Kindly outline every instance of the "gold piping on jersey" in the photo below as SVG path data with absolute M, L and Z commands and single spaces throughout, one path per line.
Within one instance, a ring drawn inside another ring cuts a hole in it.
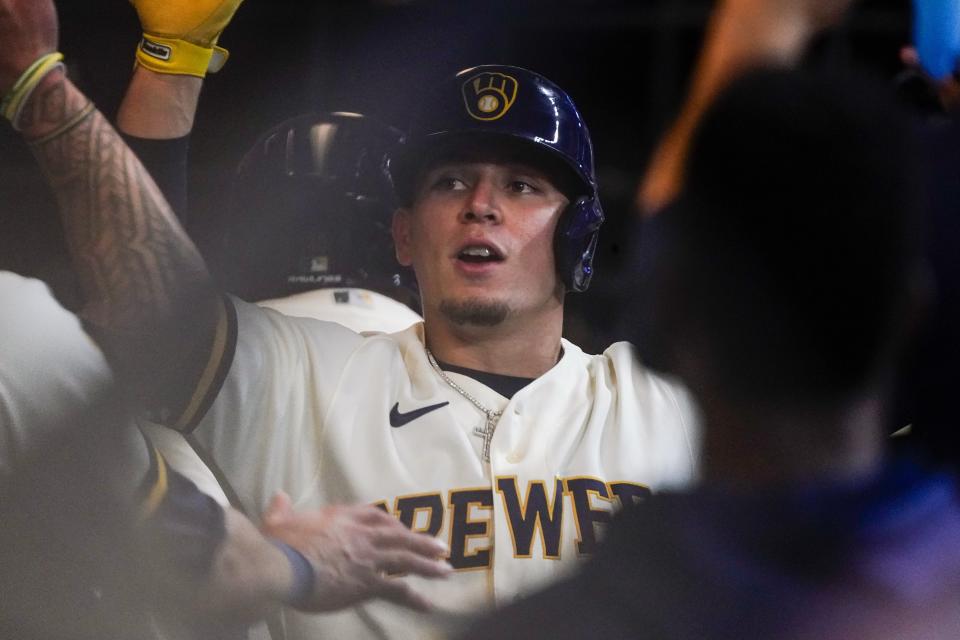
M 151 486 L 148 494 L 141 505 L 140 512 L 140 521 L 145 520 L 154 514 L 162 502 L 166 495 L 168 490 L 168 475 L 166 462 L 163 457 L 157 449 L 151 445 L 151 465 L 155 470 L 155 477 Z
M 209 358 L 190 399 L 181 415 L 172 425 L 175 430 L 188 434 L 203 417 L 217 395 L 231 365 L 236 344 L 237 334 L 237 323 L 236 312 L 231 301 L 225 295 L 218 310 L 218 318 Z

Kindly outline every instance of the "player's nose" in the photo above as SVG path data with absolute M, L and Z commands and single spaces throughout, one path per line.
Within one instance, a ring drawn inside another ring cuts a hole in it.
M 464 201 L 460 217 L 461 222 L 468 223 L 480 222 L 493 223 L 499 223 L 502 219 L 502 213 L 498 201 L 495 186 L 492 180 L 486 177 L 482 177 L 475 181 L 468 193 L 468 197 Z

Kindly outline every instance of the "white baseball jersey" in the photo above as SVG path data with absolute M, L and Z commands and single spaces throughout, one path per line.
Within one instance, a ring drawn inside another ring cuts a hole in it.
M 420 316 L 404 304 L 374 291 L 356 288 L 332 288 L 312 290 L 281 298 L 259 301 L 258 305 L 276 310 L 288 316 L 313 318 L 335 322 L 358 332 L 381 332 L 390 333 L 402 330 L 422 320 Z M 145 420 L 141 420 L 141 429 L 162 454 L 168 464 L 193 482 L 199 489 L 226 507 L 229 503 L 228 499 L 215 476 L 182 435 Z
M 398 333 L 361 336 L 337 324 L 290 317 L 238 301 L 228 301 L 211 359 L 198 389 L 176 424 L 208 449 L 250 514 L 261 513 L 276 490 L 289 493 L 298 509 L 310 509 L 333 503 L 368 503 L 378 505 L 414 529 L 437 536 L 449 543 L 453 576 L 436 582 L 408 576 L 439 610 L 428 617 L 379 601 L 329 615 L 286 614 L 287 636 L 295 639 L 385 637 L 416 638 L 439 636 L 453 625 L 493 604 L 508 602 L 560 576 L 592 551 L 613 507 L 642 498 L 649 490 L 686 485 L 695 477 L 699 428 L 688 396 L 680 387 L 640 367 L 627 343 L 614 344 L 602 355 L 588 355 L 564 340 L 562 357 L 553 368 L 508 399 L 466 375 L 447 374 L 487 407 L 504 411 L 492 439 L 489 464 L 481 459 L 483 440 L 475 432 L 486 423 L 483 413 L 439 377 L 426 356 L 422 323 Z

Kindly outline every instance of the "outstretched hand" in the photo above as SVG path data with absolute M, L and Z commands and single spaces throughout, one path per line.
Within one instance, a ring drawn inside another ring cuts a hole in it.
M 0 0 L 0 80 L 0 98 L 7 94 L 21 74 L 42 55 L 56 51 L 58 44 L 58 25 L 56 11 L 52 0 Z
M 330 506 L 317 511 L 297 513 L 293 510 L 288 496 L 282 493 L 274 496 L 263 518 L 262 530 L 267 535 L 294 547 L 312 563 L 315 574 L 314 592 L 305 608 L 312 611 L 333 611 L 377 597 L 421 611 L 430 610 L 430 603 L 395 574 L 413 574 L 431 578 L 443 578 L 450 574 L 452 568 L 441 557 L 448 551 L 443 543 L 431 537 L 410 531 L 395 518 L 372 506 Z

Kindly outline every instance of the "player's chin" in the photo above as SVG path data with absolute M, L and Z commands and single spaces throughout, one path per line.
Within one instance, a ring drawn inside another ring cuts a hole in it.
M 493 298 L 481 297 L 468 297 L 459 299 L 449 298 L 443 299 L 440 304 L 440 311 L 446 318 L 455 324 L 462 326 L 491 327 L 496 326 L 504 322 L 510 314 L 510 307 L 505 301 Z

